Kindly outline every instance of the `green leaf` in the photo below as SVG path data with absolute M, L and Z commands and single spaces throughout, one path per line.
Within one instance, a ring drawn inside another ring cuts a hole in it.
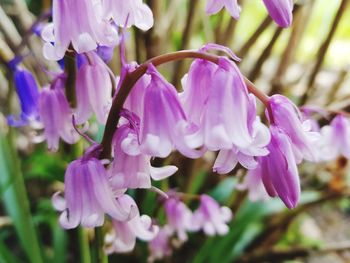
M 8 135 L 0 134 L 0 169 L 1 173 L 0 180 L 0 186 L 3 191 L 2 194 L 4 204 L 7 212 L 12 219 L 21 244 L 27 255 L 30 262 L 35 263 L 42 263 L 43 261 L 39 243 L 35 228 L 32 219 L 30 212 L 29 204 L 22 174 L 20 168 L 20 164 L 18 156 L 13 146 L 11 132 Z

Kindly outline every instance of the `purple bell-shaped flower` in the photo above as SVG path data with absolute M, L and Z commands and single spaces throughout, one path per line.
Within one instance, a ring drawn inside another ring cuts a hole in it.
M 97 159 L 95 155 L 100 152 L 96 146 L 92 146 L 83 157 L 70 163 L 67 168 L 65 175 L 65 198 L 63 201 L 57 192 L 53 198 L 53 202 L 54 206 L 57 210 L 62 211 L 59 221 L 62 226 L 67 229 L 74 228 L 80 224 L 85 227 L 96 227 L 101 226 L 104 222 L 104 214 L 106 213 L 116 220 L 124 221 L 132 218 L 135 214 L 135 209 L 138 209 L 134 205 L 124 204 L 125 200 L 122 195 L 118 195 L 114 193 L 109 183 L 107 173 L 101 161 Z

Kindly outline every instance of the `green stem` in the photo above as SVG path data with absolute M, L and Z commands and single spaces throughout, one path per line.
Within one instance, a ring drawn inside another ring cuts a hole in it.
M 89 242 L 87 233 L 85 229 L 81 227 L 79 227 L 78 230 L 79 241 L 80 249 L 80 262 L 83 263 L 91 263 L 91 257 L 89 247 Z
M 100 227 L 96 227 L 95 230 L 95 238 L 93 243 L 95 251 L 94 249 L 94 252 L 93 263 L 108 263 L 108 257 L 105 253 L 103 249 L 104 238 L 103 229 Z

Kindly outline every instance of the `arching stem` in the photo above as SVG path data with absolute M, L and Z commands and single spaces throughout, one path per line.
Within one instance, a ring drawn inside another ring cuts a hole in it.
M 169 53 L 155 57 L 147 61 L 142 64 L 132 72 L 126 74 L 122 84 L 121 85 L 117 95 L 113 101 L 108 117 L 102 141 L 103 150 L 100 157 L 102 159 L 109 159 L 111 152 L 111 144 L 114 133 L 120 118 L 120 113 L 122 109 L 124 103 L 136 82 L 146 73 L 149 64 L 153 64 L 154 66 L 158 66 L 165 63 L 184 59 L 189 58 L 195 59 L 196 58 L 206 60 L 218 64 L 220 56 L 215 55 L 197 51 L 185 50 L 176 52 Z M 256 96 L 261 102 L 267 106 L 269 98 L 266 94 L 258 90 L 249 80 L 245 78 L 245 80 L 248 90 Z

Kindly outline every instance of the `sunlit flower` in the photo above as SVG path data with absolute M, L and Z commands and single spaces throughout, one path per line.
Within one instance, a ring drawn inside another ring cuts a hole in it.
M 292 13 L 293 9 L 293 0 L 263 0 L 266 7 L 269 13 L 272 18 L 279 26 L 283 27 L 287 27 L 291 25 L 293 17 Z
M 241 10 L 239 5 L 238 4 L 237 0 L 207 0 L 206 9 L 206 13 L 210 15 L 217 13 L 224 7 L 227 9 L 231 16 L 237 19 L 239 18 L 239 14 Z
M 236 147 L 241 149 L 245 149 L 251 146 L 253 142 L 252 134 L 250 132 L 250 127 L 255 119 L 256 113 L 250 110 L 251 99 L 248 93 L 243 77 L 235 63 L 226 58 L 221 57 L 219 61 L 218 65 L 198 59 L 193 62 L 189 72 L 183 83 L 184 85 L 184 91 L 181 95 L 181 99 L 186 113 L 189 117 L 191 122 L 200 128 L 195 137 L 196 144 L 203 145 L 210 150 L 230 150 Z
M 335 159 L 337 156 L 342 155 L 347 158 L 350 158 L 350 122 L 348 118 L 341 114 L 338 114 L 332 121 L 330 124 L 325 126 L 321 128 L 321 137 L 318 143 L 320 154 L 320 159 L 327 161 Z
M 154 21 L 153 20 L 153 15 L 151 9 L 145 4 L 140 0 L 127 0 L 129 1 L 121 0 L 102 0 L 103 11 L 103 15 L 105 19 L 112 19 L 119 26 L 125 26 L 129 27 L 134 25 L 142 30 L 146 30 L 150 29 L 153 25 Z
M 50 60 L 59 60 L 63 57 L 70 44 L 77 53 L 84 53 L 96 49 L 99 44 L 107 46 L 112 46 L 117 44 L 118 38 L 117 32 L 109 22 L 100 17 L 92 0 L 53 0 L 52 9 L 52 16 L 53 22 L 47 25 L 42 32 L 42 37 L 46 43 L 44 44 L 43 52 L 45 57 Z M 80 15 L 76 15 L 78 11 Z

